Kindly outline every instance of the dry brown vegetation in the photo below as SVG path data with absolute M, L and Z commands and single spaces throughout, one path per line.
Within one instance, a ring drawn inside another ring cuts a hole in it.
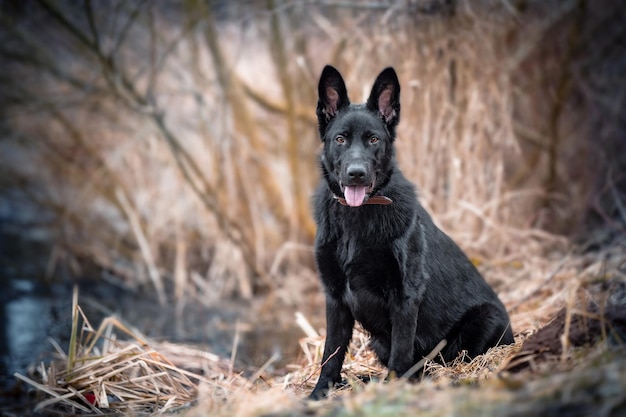
M 311 244 L 314 230 L 308 202 L 318 174 L 315 156 L 319 144 L 314 116 L 317 77 L 324 64 L 333 63 L 345 76 L 353 101 L 360 101 L 383 66 L 394 65 L 402 83 L 402 114 L 397 143 L 401 169 L 419 186 L 422 202 L 470 256 L 510 309 L 519 345 L 464 365 L 431 370 L 431 378 L 421 384 L 371 384 L 363 388 L 354 375 L 382 373 L 361 344 L 345 369 L 356 396 L 344 396 L 311 412 L 373 415 L 409 413 L 413 409 L 475 415 L 486 400 L 494 404 L 485 414 L 501 415 L 505 403 L 517 404 L 521 416 L 534 395 L 564 400 L 549 385 L 566 388 L 561 375 L 581 374 L 580 393 L 600 376 L 624 388 L 624 377 L 613 377 L 610 363 L 623 372 L 624 361 L 595 360 L 600 356 L 615 358 L 606 334 L 583 354 L 563 338 L 559 373 L 518 388 L 525 380 L 489 378 L 484 394 L 463 386 L 450 393 L 437 388 L 482 379 L 501 369 L 523 341 L 567 306 L 566 330 L 575 312 L 587 312 L 590 300 L 601 307 L 624 280 L 626 209 L 625 12 L 618 2 L 554 1 L 365 1 L 170 2 L 58 2 L 37 0 L 0 4 L 0 99 L 2 116 L 0 150 L 0 194 L 18 233 L 30 238 L 44 237 L 54 245 L 46 272 L 50 277 L 68 275 L 107 279 L 132 288 L 151 287 L 161 303 L 199 301 L 208 305 L 229 296 L 252 299 L 253 305 L 295 307 L 309 313 L 319 310 L 321 298 L 313 267 Z M 220 415 L 304 412 L 299 400 L 315 380 L 320 338 L 312 335 L 302 342 L 308 353 L 287 376 L 262 375 L 215 398 L 210 384 L 198 386 L 206 408 Z
M 189 417 L 205 415 L 229 416 L 296 415 L 413 415 L 418 411 L 428 415 L 491 416 L 547 415 L 587 416 L 619 416 L 626 408 L 626 365 L 624 346 L 626 326 L 626 253 L 618 244 L 597 254 L 564 260 L 546 283 L 543 277 L 532 283 L 537 288 L 516 308 L 523 311 L 513 315 L 513 325 L 520 330 L 514 345 L 496 347 L 468 362 L 462 356 L 445 366 L 432 361 L 424 361 L 424 375 L 418 383 L 399 381 L 383 382 L 386 372 L 367 347 L 368 335 L 360 329 L 356 329 L 344 366 L 345 385 L 332 392 L 330 401 L 308 403 L 302 400 L 312 389 L 318 375 L 324 339 L 302 315 L 295 316 L 305 336 L 300 339 L 302 356 L 285 369 L 270 369 L 274 357 L 251 372 L 237 370 L 232 359 L 220 358 L 196 347 L 152 340 L 110 316 L 97 328 L 92 326 L 74 299 L 72 335 L 68 353 L 56 344 L 57 358 L 49 364 L 37 364 L 30 377 L 16 373 L 18 378 L 37 390 L 39 396 L 34 410 L 64 415 L 78 413 L 96 415 L 113 412 L 156 416 L 178 411 Z M 543 326 L 547 318 L 553 319 Z

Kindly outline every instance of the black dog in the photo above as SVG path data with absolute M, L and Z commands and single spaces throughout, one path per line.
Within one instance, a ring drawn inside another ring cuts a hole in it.
M 472 358 L 499 344 L 509 344 L 514 341 L 506 310 L 496 295 L 458 246 L 434 224 L 430 216 L 419 203 L 414 187 L 398 169 L 394 154 L 394 140 L 400 112 L 400 87 L 394 68 L 386 68 L 376 80 L 367 103 L 359 105 L 350 104 L 342 75 L 334 68 L 326 65 L 320 79 L 317 112 L 320 136 L 324 146 L 320 159 L 323 178 L 314 197 L 315 218 L 318 226 L 315 247 L 317 266 L 325 289 L 327 332 L 320 377 L 310 397 L 316 399 L 324 397 L 332 385 L 340 381 L 340 371 L 356 319 L 371 335 L 371 346 L 382 363 L 388 367 L 390 376 L 402 376 L 427 355 L 444 339 L 447 343 L 440 354 L 444 361 L 454 360 L 462 349 Z

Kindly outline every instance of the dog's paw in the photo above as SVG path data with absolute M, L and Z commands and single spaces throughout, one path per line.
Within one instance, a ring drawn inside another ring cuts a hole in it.
M 316 401 L 322 400 L 326 398 L 327 397 L 330 390 L 329 388 L 324 388 L 317 386 L 316 386 L 309 396 L 308 395 L 307 400 Z

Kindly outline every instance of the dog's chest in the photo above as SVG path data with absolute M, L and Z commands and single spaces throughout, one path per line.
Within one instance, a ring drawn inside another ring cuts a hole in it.
M 358 300 L 357 296 L 351 287 L 349 281 L 347 281 L 345 285 L 344 291 L 343 294 L 343 302 L 349 306 L 352 311 L 354 311 L 354 307 L 358 305 Z
M 391 291 L 401 285 L 398 264 L 392 253 L 391 248 L 380 242 L 373 240 L 367 240 L 344 237 L 339 242 L 337 249 L 337 258 L 345 277 L 343 285 L 343 300 L 350 308 L 357 319 L 366 312 L 384 307 L 388 304 L 388 298 Z
M 380 334 L 385 332 L 390 328 L 389 319 L 390 292 L 383 276 L 378 277 L 378 285 L 372 285 L 374 282 L 364 283 L 363 279 L 346 281 L 342 299 L 343 303 L 349 308 L 354 318 L 368 331 L 373 334 Z

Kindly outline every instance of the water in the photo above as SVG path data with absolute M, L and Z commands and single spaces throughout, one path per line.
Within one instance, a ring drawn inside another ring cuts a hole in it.
M 12 280 L 3 284 L 3 290 L 0 296 L 0 356 L 1 360 L 0 377 L 1 386 L 6 388 L 11 385 L 14 372 L 24 372 L 27 366 L 43 358 L 47 348 L 46 338 L 49 334 L 58 333 L 62 324 L 58 317 L 58 309 L 63 304 L 61 300 L 57 300 L 52 292 L 44 291 L 33 281 L 23 280 Z

